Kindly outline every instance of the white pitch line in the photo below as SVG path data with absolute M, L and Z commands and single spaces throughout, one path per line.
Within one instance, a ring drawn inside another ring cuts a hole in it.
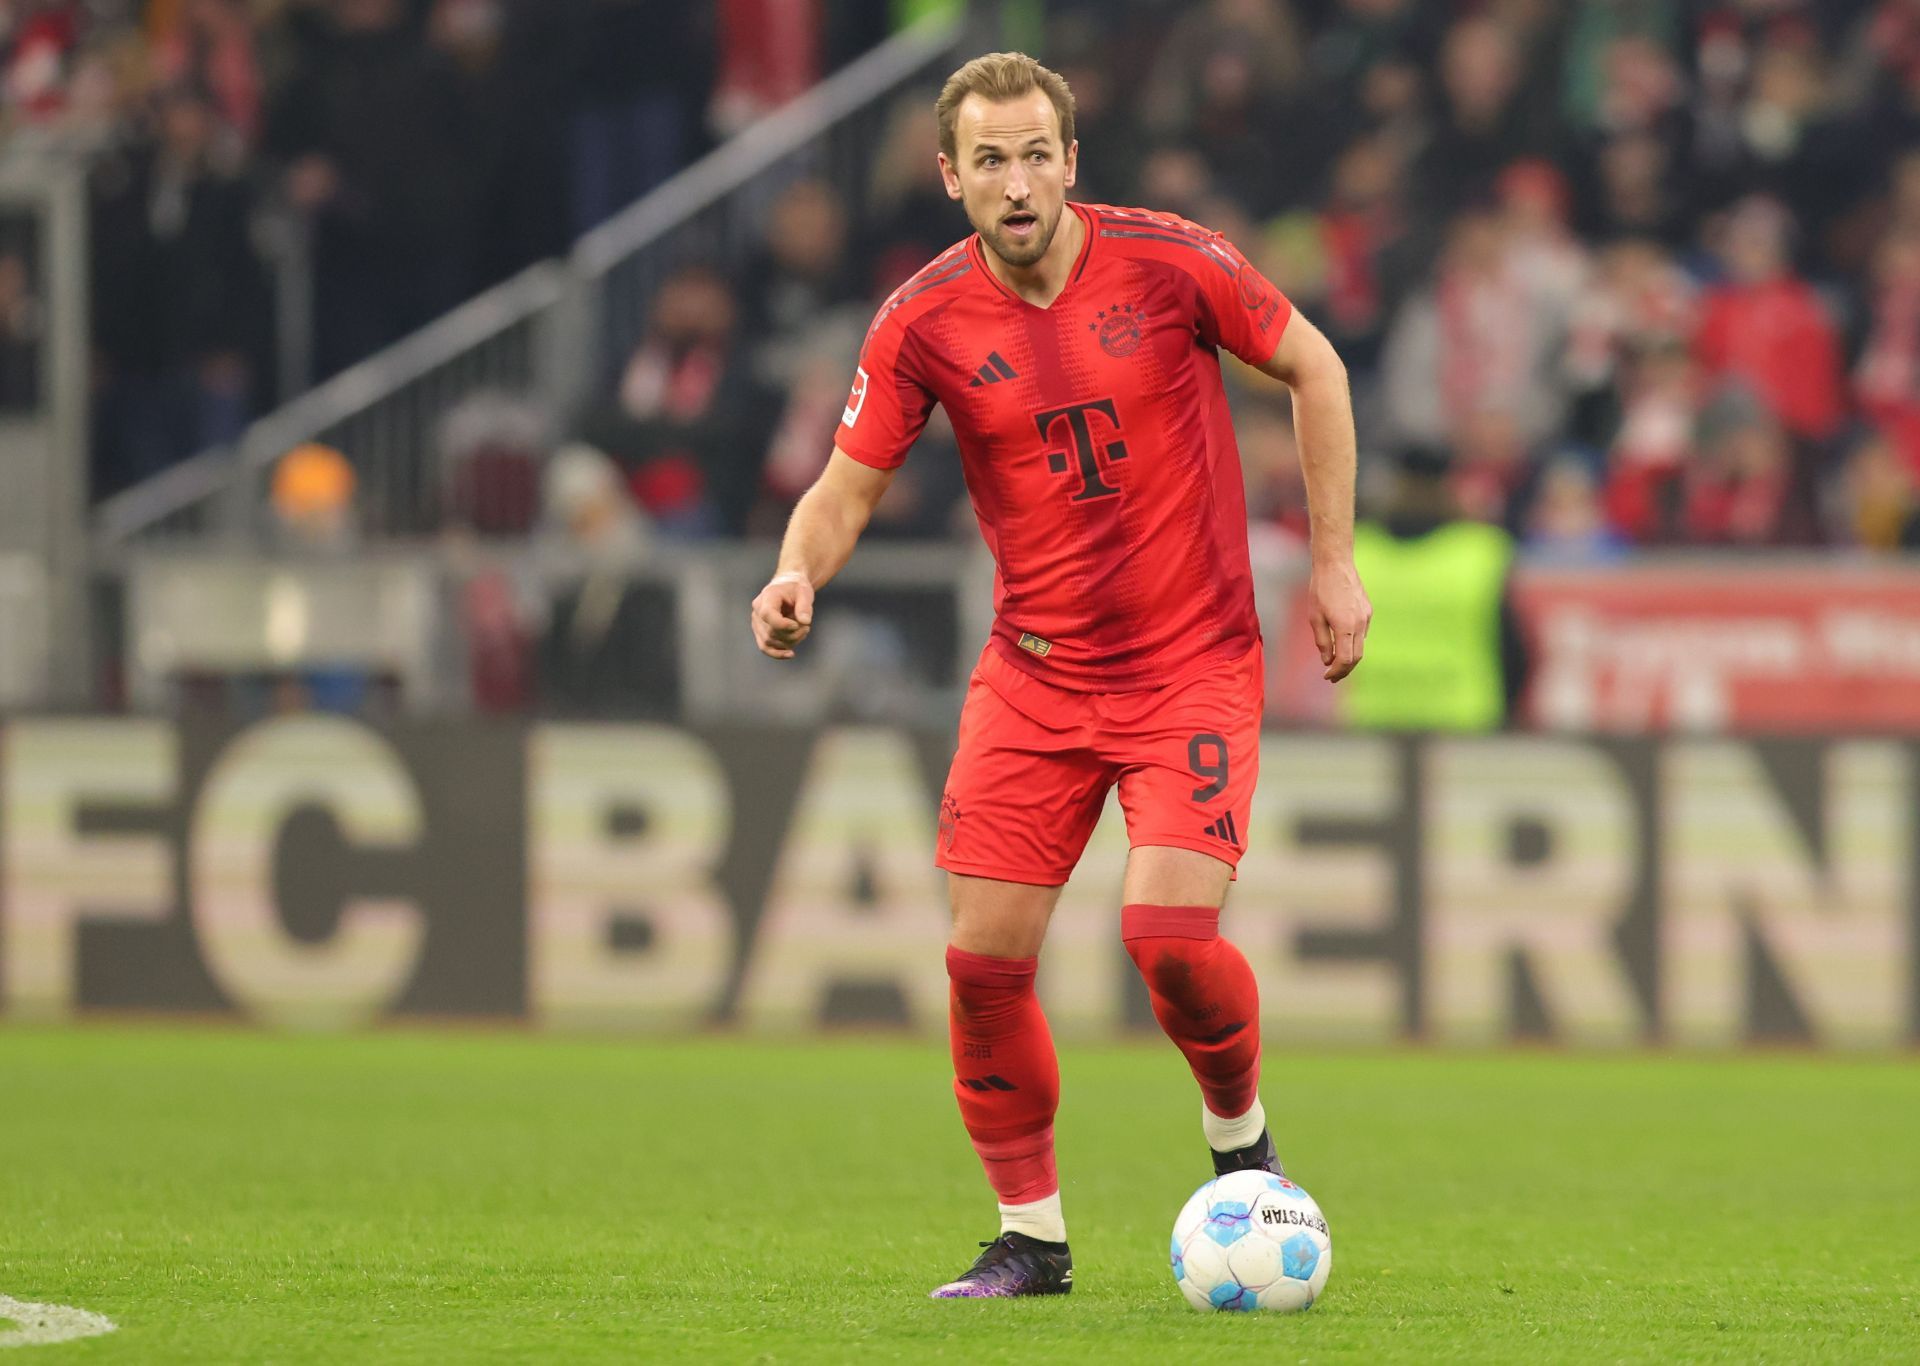
M 19 1301 L 0 1294 L 0 1320 L 8 1320 L 15 1326 L 9 1329 L 0 1328 L 0 1349 L 45 1345 L 116 1332 L 117 1325 L 106 1316 L 70 1306 Z

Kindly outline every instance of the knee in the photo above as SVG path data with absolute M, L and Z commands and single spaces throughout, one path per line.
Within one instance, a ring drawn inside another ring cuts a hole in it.
M 956 917 L 948 942 L 950 948 L 978 956 L 1009 960 L 1037 957 L 1045 930 L 1044 921 L 1037 927 L 1024 923 L 974 916 Z
M 1007 883 L 950 873 L 949 883 L 953 920 L 950 942 L 953 947 L 973 954 L 1008 959 L 1031 958 L 1040 952 L 1053 908 L 1060 894 L 1060 887 Z
M 978 1023 L 984 1023 L 996 1017 L 1017 1014 L 1035 997 L 1034 986 L 1037 970 L 1037 957 L 1001 957 L 976 953 L 949 946 L 945 958 L 956 1013 Z
M 1130 905 L 1123 908 L 1121 926 L 1123 945 L 1136 966 L 1151 982 L 1173 963 L 1190 961 L 1194 956 L 1205 953 L 1219 938 L 1218 928 L 1219 912 L 1217 908 Z

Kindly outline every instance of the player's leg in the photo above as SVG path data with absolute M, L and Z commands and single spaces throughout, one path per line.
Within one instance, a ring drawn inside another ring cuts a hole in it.
M 1058 895 L 1098 817 L 1109 779 L 1083 748 L 1080 720 L 1055 728 L 1029 714 L 1044 709 L 1033 697 L 1023 697 L 1024 712 L 975 678 L 962 718 L 960 740 L 943 799 L 938 864 L 948 871 L 954 924 L 947 953 L 954 1088 L 961 1115 L 999 1205 L 1000 1235 L 966 1274 L 932 1293 L 944 1299 L 1065 1292 L 1072 1284 L 1054 1157 L 1053 1126 L 1060 1075 L 1049 1028 L 1034 988 L 1040 948 Z
M 1119 785 L 1132 845 L 1123 895 L 1122 938 L 1147 987 L 1156 1018 L 1184 1056 L 1203 1093 L 1202 1126 L 1218 1172 L 1251 1167 L 1280 1171 L 1258 1095 L 1261 1055 L 1258 986 L 1246 957 L 1218 932 L 1220 910 L 1241 852 L 1258 768 L 1262 660 L 1258 648 L 1233 666 L 1175 685 L 1117 740 L 1131 766 Z
M 1000 1233 L 966 1274 L 932 1292 L 937 1298 L 973 1298 L 1008 1294 L 1059 1293 L 1071 1285 L 1071 1265 L 1055 1163 L 1053 1128 L 1059 1093 L 1059 1069 L 1050 1030 L 1034 988 L 1039 949 L 1061 888 L 949 874 L 954 929 L 946 955 L 950 984 L 950 1039 L 956 1094 L 962 1119 L 998 1202 Z
M 999 1203 L 1002 1232 L 1014 1231 L 1047 1241 L 1064 1242 L 1066 1236 L 1055 1167 L 1053 1127 L 1059 1092 L 1059 1069 L 1050 1030 L 1035 989 L 1039 949 L 1061 888 L 949 874 L 954 926 L 946 957 L 950 984 L 950 1041 L 959 1111 Z
M 1138 845 L 1129 854 L 1121 929 L 1124 945 L 1145 982 L 1157 1021 L 1183 1054 L 1203 1094 L 1202 1125 L 1218 1171 L 1260 1165 L 1278 1171 L 1258 1094 L 1261 1052 L 1257 980 L 1242 952 L 1219 933 L 1219 916 L 1232 866 L 1210 855 L 1181 847 Z

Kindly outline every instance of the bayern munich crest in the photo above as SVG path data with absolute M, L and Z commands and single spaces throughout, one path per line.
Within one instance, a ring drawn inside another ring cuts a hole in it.
M 1141 343 L 1143 314 L 1130 304 L 1122 303 L 1099 311 L 1094 322 L 1088 324 L 1089 330 L 1097 332 L 1099 344 L 1106 353 L 1116 358 L 1124 358 L 1134 353 Z

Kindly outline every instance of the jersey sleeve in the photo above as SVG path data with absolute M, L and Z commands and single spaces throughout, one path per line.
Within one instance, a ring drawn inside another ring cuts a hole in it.
M 907 329 L 883 317 L 872 329 L 862 350 L 834 443 L 844 452 L 861 463 L 883 470 L 897 469 L 925 426 L 935 400 L 932 392 L 918 379 L 910 360 Z
M 1209 232 L 1205 254 L 1211 261 L 1195 275 L 1200 285 L 1198 326 L 1201 338 L 1210 345 L 1226 350 L 1248 364 L 1259 368 L 1272 358 L 1293 311 L 1290 301 L 1225 237 Z

